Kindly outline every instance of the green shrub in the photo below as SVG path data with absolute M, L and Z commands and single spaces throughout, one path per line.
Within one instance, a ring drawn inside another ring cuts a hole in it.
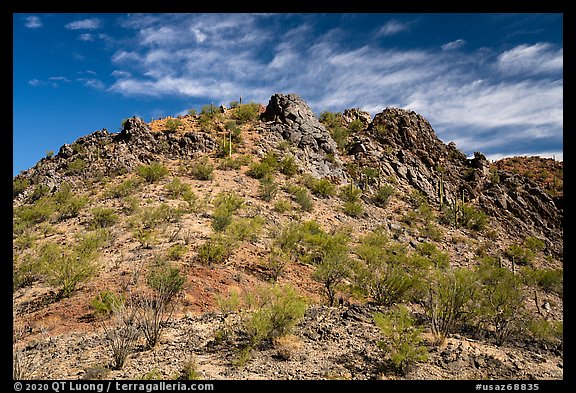
M 563 269 L 535 269 L 527 268 L 523 271 L 523 275 L 528 284 L 536 284 L 546 292 L 551 293 L 555 293 L 561 296 L 563 295 Z
M 181 244 L 177 243 L 172 245 L 168 248 L 167 255 L 169 260 L 177 260 L 181 259 L 184 254 L 185 254 L 187 250 L 185 246 Z
M 345 127 L 341 126 L 337 126 L 329 129 L 330 134 L 332 138 L 336 143 L 338 147 L 341 151 L 345 151 L 347 149 L 351 133 L 349 129 Z
M 166 129 L 169 131 L 174 132 L 182 125 L 182 123 L 179 119 L 171 118 L 165 122 Z
M 278 186 L 274 179 L 271 175 L 268 175 L 261 179 L 260 180 L 259 193 L 259 197 L 263 200 L 268 202 L 272 200 L 276 195 L 278 190 Z
M 472 206 L 465 204 L 461 206 L 462 218 L 462 224 L 467 228 L 472 230 L 479 231 L 485 229 L 488 222 L 488 217 L 483 211 L 477 210 Z
M 424 306 L 426 313 L 430 320 L 432 332 L 438 340 L 443 340 L 450 331 L 455 328 L 457 324 L 464 322 L 469 315 L 471 304 L 474 298 L 477 288 L 476 279 L 474 272 L 464 269 L 456 269 L 448 271 L 443 271 L 439 269 L 435 269 L 429 277 L 426 284 L 427 298 L 424 302 Z
M 291 210 L 292 209 L 292 205 L 289 201 L 285 199 L 282 199 L 277 201 L 274 205 L 274 211 L 281 214 Z
M 298 167 L 295 161 L 295 158 L 291 155 L 285 155 L 279 164 L 279 171 L 283 174 L 288 177 L 291 177 L 295 175 L 298 171 Z
M 498 343 L 502 344 L 514 330 L 518 329 L 523 306 L 524 297 L 521 279 L 509 270 L 489 262 L 479 265 L 478 270 L 478 275 L 482 284 L 478 297 L 479 303 L 476 309 L 480 323 L 486 324 L 494 329 L 494 334 Z
M 234 241 L 223 234 L 217 233 L 199 247 L 198 254 L 198 259 L 202 262 L 210 265 L 224 262 L 230 257 L 236 245 Z
M 55 207 L 59 214 L 58 219 L 63 220 L 74 217 L 78 216 L 80 211 L 88 202 L 88 198 L 84 196 L 79 197 L 75 196 L 71 189 L 72 187 L 69 183 L 65 183 L 61 185 L 60 190 L 53 195 L 53 199 L 56 206 Z
M 245 315 L 243 323 L 243 329 L 247 335 L 249 348 L 256 348 L 271 344 L 273 339 L 289 334 L 303 317 L 307 306 L 305 299 L 300 295 L 294 287 L 287 285 L 280 286 L 276 284 L 271 286 L 260 288 L 253 297 L 249 298 L 246 302 L 250 311 Z
M 351 183 L 349 185 L 345 185 L 340 188 L 340 192 L 339 195 L 341 199 L 345 202 L 358 202 L 362 193 L 362 190 Z
M 445 252 L 439 251 L 435 244 L 427 242 L 422 243 L 418 244 L 417 249 L 420 254 L 425 257 L 429 260 L 431 265 L 438 269 L 439 268 L 449 268 L 449 254 Z
M 357 202 L 346 201 L 343 205 L 343 212 L 347 215 L 354 218 L 357 218 L 363 215 L 363 208 L 361 204 Z
M 288 265 L 292 262 L 292 258 L 290 253 L 276 246 L 273 246 L 270 251 L 265 261 L 265 265 L 267 269 L 270 279 L 274 282 L 276 282 L 280 276 L 284 273 Z
M 428 353 L 426 347 L 422 345 L 422 336 L 423 330 L 415 325 L 415 320 L 411 317 L 407 307 L 398 304 L 395 308 L 384 314 L 380 313 L 374 313 L 374 319 L 375 325 L 379 328 L 384 338 L 383 340 L 378 342 L 378 346 L 384 350 L 395 369 L 402 373 L 406 372 L 406 366 L 416 362 L 426 361 L 428 357 Z
M 158 162 L 154 162 L 148 165 L 143 165 L 136 168 L 138 175 L 142 177 L 145 181 L 149 183 L 153 183 L 161 179 L 168 174 L 168 169 L 164 166 Z
M 219 164 L 218 168 L 224 170 L 237 170 L 241 168 L 242 166 L 247 165 L 251 162 L 251 157 L 246 155 L 235 158 L 227 157 L 227 154 L 225 159 L 220 160 L 220 164 Z
M 526 238 L 525 237 L 524 243 L 525 247 L 534 252 L 539 252 L 544 250 L 545 249 L 545 245 L 544 241 L 541 240 L 534 236 L 530 236 Z
M 28 178 L 18 178 L 13 180 L 13 197 L 15 197 L 19 195 L 25 191 L 31 184 Z
M 255 179 L 261 179 L 267 176 L 272 176 L 275 171 L 275 167 L 271 166 L 268 162 L 260 162 L 258 163 L 252 163 L 248 171 L 247 170 L 247 175 Z
M 87 163 L 81 158 L 76 158 L 76 159 L 67 164 L 66 174 L 68 175 L 72 175 L 79 174 L 83 172 L 87 165 Z
M 59 287 L 60 290 L 59 297 L 67 297 L 74 291 L 79 283 L 86 281 L 91 278 L 97 273 L 99 266 L 96 261 L 101 243 L 97 235 L 90 233 L 79 239 L 72 249 L 65 249 L 55 243 L 47 243 L 40 249 L 39 256 L 39 262 L 43 272 L 50 284 Z
M 226 227 L 225 232 L 226 236 L 234 241 L 248 241 L 252 242 L 257 240 L 259 235 L 262 231 L 264 220 L 260 216 L 256 216 L 252 218 L 238 218 L 234 220 Z
M 535 255 L 533 251 L 528 248 L 525 248 L 518 244 L 510 244 L 504 252 L 505 257 L 506 257 L 511 261 L 516 264 L 521 265 L 528 265 L 532 263 L 534 259 Z
M 90 303 L 90 307 L 94 310 L 94 314 L 99 317 L 109 317 L 113 312 L 124 304 L 125 300 L 122 295 L 117 295 L 109 290 L 105 290 L 100 292 L 92 299 Z
M 13 264 L 13 288 L 14 290 L 31 285 L 41 277 L 42 273 L 42 267 L 40 264 L 40 259 L 27 256 L 21 258 L 17 258 L 18 254 L 15 254 Z
M 33 202 L 38 200 L 43 197 L 49 195 L 51 188 L 47 185 L 40 184 L 35 186 L 30 196 L 29 197 L 29 202 Z
M 294 186 L 289 188 L 289 192 L 292 196 L 293 200 L 299 205 L 302 211 L 311 211 L 314 206 L 309 193 L 306 189 L 301 187 Z
M 176 199 L 185 195 L 189 195 L 193 193 L 189 184 L 182 182 L 179 177 L 175 177 L 171 182 L 166 184 L 164 187 L 169 197 Z
M 207 157 L 203 157 L 203 158 L 194 163 L 190 168 L 190 172 L 193 177 L 197 180 L 213 180 L 213 172 L 214 168 Z
M 93 217 L 91 221 L 91 226 L 93 229 L 102 228 L 106 228 L 114 225 L 118 220 L 118 216 L 113 209 L 109 208 L 95 207 L 97 208 L 92 209 L 92 213 Z
M 326 127 L 330 129 L 342 126 L 342 114 L 337 112 L 333 112 L 325 111 L 320 114 L 319 121 L 325 125 Z
M 109 188 L 105 194 L 107 197 L 114 198 L 120 198 L 128 196 L 136 191 L 140 185 L 140 181 L 138 179 L 130 178 L 114 186 L 109 187 Z
M 214 202 L 215 209 L 212 214 L 212 226 L 215 231 L 223 231 L 232 221 L 232 217 L 235 212 L 242 207 L 244 203 L 243 198 L 232 192 L 223 192 L 218 194 Z
M 338 284 L 350 275 L 350 260 L 346 243 L 341 243 L 342 238 L 334 235 L 328 235 L 324 244 L 320 251 L 320 259 L 316 261 L 316 267 L 312 277 L 317 281 L 323 285 L 323 289 L 328 299 L 328 303 L 331 307 L 334 303 Z
M 532 319 L 528 321 L 527 326 L 528 330 L 533 337 L 538 340 L 553 344 L 557 344 L 557 343 L 562 341 L 563 337 L 563 321 L 550 321 L 543 319 Z
M 377 229 L 361 238 L 358 245 L 354 251 L 361 261 L 355 268 L 355 279 L 359 289 L 365 294 L 371 297 L 377 304 L 389 306 L 407 299 L 416 282 L 414 277 L 410 273 L 405 265 L 407 261 L 406 251 L 402 248 L 393 246 L 382 229 Z
M 235 107 L 233 115 L 235 119 L 236 119 L 242 124 L 254 121 L 258 119 L 260 107 L 258 104 L 250 102 L 252 103 L 240 104 Z
M 389 198 L 393 195 L 395 191 L 393 186 L 388 185 L 386 185 L 379 188 L 378 189 L 375 194 L 373 198 L 374 203 L 378 206 L 380 207 L 384 207 L 387 205 Z
M 362 121 L 358 119 L 354 119 L 356 120 L 353 120 L 349 123 L 348 128 L 351 132 L 355 133 L 363 130 L 364 129 L 364 125 Z
M 302 183 L 307 187 L 308 187 L 313 194 L 320 197 L 325 198 L 332 196 L 336 194 L 336 188 L 330 180 L 326 179 L 317 179 L 309 175 L 305 175 L 302 180 Z
M 147 285 L 156 292 L 158 300 L 159 300 L 165 304 L 171 301 L 182 289 L 186 280 L 181 274 L 178 268 L 166 266 L 160 266 L 150 271 L 147 276 Z
M 165 203 L 163 203 L 153 208 L 151 207 L 143 210 L 137 217 L 132 217 L 128 224 L 133 228 L 153 229 L 163 224 L 171 222 L 178 222 L 184 212 L 180 209 L 176 207 L 172 207 Z

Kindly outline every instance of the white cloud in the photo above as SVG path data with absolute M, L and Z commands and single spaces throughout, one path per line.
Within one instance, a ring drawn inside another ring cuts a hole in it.
M 101 21 L 97 18 L 87 18 L 89 19 L 85 19 L 74 21 L 69 23 L 64 26 L 66 29 L 75 30 L 83 29 L 90 30 L 99 29 L 101 26 Z
M 396 34 L 403 31 L 408 30 L 413 22 L 409 22 L 403 23 L 399 21 L 395 20 L 390 20 L 378 30 L 377 36 L 388 36 Z
M 28 81 L 28 84 L 33 87 L 38 87 L 45 83 L 37 79 L 32 79 Z
M 40 17 L 36 16 L 28 16 L 24 18 L 25 22 L 24 26 L 31 29 L 41 28 L 43 25 L 41 20 Z
M 105 88 L 105 86 L 103 82 L 97 79 L 81 78 L 77 79 L 84 84 L 84 86 L 98 90 L 101 90 Z
M 538 43 L 533 45 L 520 45 L 499 55 L 496 66 L 499 71 L 505 74 L 513 74 L 532 75 L 536 74 L 562 71 L 563 67 L 563 48 L 556 49 L 551 44 L 545 43 Z
M 63 76 L 52 76 L 54 77 L 50 77 L 49 80 L 54 81 L 66 82 L 70 82 L 71 81 L 67 78 Z
M 441 49 L 446 50 L 453 50 L 462 47 L 466 42 L 466 41 L 462 39 L 460 39 L 446 43 L 441 46 Z
M 352 107 L 361 107 L 373 115 L 388 106 L 396 106 L 417 111 L 430 121 L 443 142 L 455 141 L 461 150 L 493 153 L 510 149 L 510 143 L 530 151 L 529 141 L 562 145 L 563 109 L 562 51 L 549 44 L 523 45 L 499 54 L 485 48 L 473 52 L 451 51 L 466 43 L 461 39 L 444 44 L 442 51 L 431 49 L 394 49 L 378 47 L 367 42 L 351 47 L 345 30 L 334 29 L 321 36 L 316 35 L 312 24 L 302 23 L 286 30 L 269 28 L 274 22 L 270 16 L 264 23 L 255 15 L 195 15 L 141 16 L 126 20 L 125 26 L 136 30 L 137 43 L 117 50 L 111 59 L 117 68 L 111 75 L 117 79 L 108 89 L 122 94 L 157 97 L 171 95 L 227 102 L 238 97 L 265 103 L 275 92 L 298 93 L 307 101 L 316 113 L 326 110 L 337 111 Z M 381 35 L 407 30 L 411 23 L 391 21 L 380 29 Z M 524 60 L 528 60 L 539 73 L 522 66 Z M 535 78 L 547 69 L 546 78 Z M 504 71 L 514 69 L 514 78 Z
M 78 36 L 78 39 L 82 41 L 94 41 L 94 37 L 93 35 L 89 33 L 85 33 Z

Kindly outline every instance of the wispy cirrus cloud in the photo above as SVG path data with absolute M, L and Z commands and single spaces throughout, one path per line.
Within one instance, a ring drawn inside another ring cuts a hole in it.
M 98 29 L 101 27 L 101 23 L 100 19 L 96 18 L 86 18 L 88 19 L 83 19 L 74 21 L 69 23 L 64 26 L 66 29 L 73 30 L 93 30 Z
M 108 90 L 125 95 L 159 97 L 171 95 L 200 98 L 210 101 L 225 103 L 240 96 L 265 103 L 274 92 L 295 92 L 301 95 L 315 111 L 332 110 L 340 111 L 350 107 L 359 107 L 374 114 L 389 106 L 397 106 L 421 112 L 431 123 L 444 142 L 453 141 L 464 151 L 501 152 L 513 145 L 525 152 L 550 145 L 549 152 L 562 145 L 563 111 L 562 49 L 547 43 L 519 45 L 505 51 L 491 50 L 462 51 L 466 41 L 459 39 L 443 44 L 441 51 L 430 48 L 405 49 L 379 46 L 365 42 L 347 46 L 349 32 L 337 28 L 321 35 L 316 34 L 312 23 L 303 22 L 287 29 L 282 28 L 285 16 L 267 16 L 265 21 L 258 15 L 233 14 L 219 15 L 194 15 L 142 15 L 124 20 L 124 27 L 134 30 L 133 40 L 116 50 L 111 59 L 116 70 L 111 74 L 115 79 Z M 400 22 L 393 20 L 380 27 L 379 34 L 385 36 L 408 30 L 415 22 Z
M 410 28 L 414 23 L 413 21 L 407 22 L 403 22 L 396 20 L 390 20 L 379 29 L 376 36 L 388 36 L 396 34 L 410 29 Z
M 441 44 L 441 49 L 446 50 L 452 50 L 457 49 L 463 46 L 466 42 L 465 40 L 461 39 L 457 39 L 457 40 L 446 43 L 442 45 Z

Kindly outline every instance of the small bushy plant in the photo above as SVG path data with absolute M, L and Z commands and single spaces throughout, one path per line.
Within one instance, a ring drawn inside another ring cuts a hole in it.
M 139 166 L 136 170 L 138 175 L 142 177 L 145 181 L 149 183 L 153 183 L 161 179 L 168 174 L 168 169 L 164 166 L 158 162 L 153 162 L 152 164 Z

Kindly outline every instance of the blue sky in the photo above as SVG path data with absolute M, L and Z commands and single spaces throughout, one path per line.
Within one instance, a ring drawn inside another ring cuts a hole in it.
M 563 15 L 550 13 L 534 14 L 441 14 L 437 13 L 375 14 L 77 14 L 70 13 L 25 14 L 13 14 L 13 175 L 31 167 L 50 150 L 56 153 L 61 145 L 103 128 L 118 133 L 122 119 L 136 115 L 148 121 L 153 117 L 184 114 L 191 108 L 199 109 L 206 103 L 225 104 L 240 98 L 266 104 L 274 92 L 296 93 L 303 97 L 317 114 L 356 107 L 369 111 L 372 116 L 390 106 L 414 110 L 429 120 L 441 140 L 446 143 L 453 141 L 467 155 L 479 150 L 492 159 L 515 155 L 538 155 L 563 160 Z

